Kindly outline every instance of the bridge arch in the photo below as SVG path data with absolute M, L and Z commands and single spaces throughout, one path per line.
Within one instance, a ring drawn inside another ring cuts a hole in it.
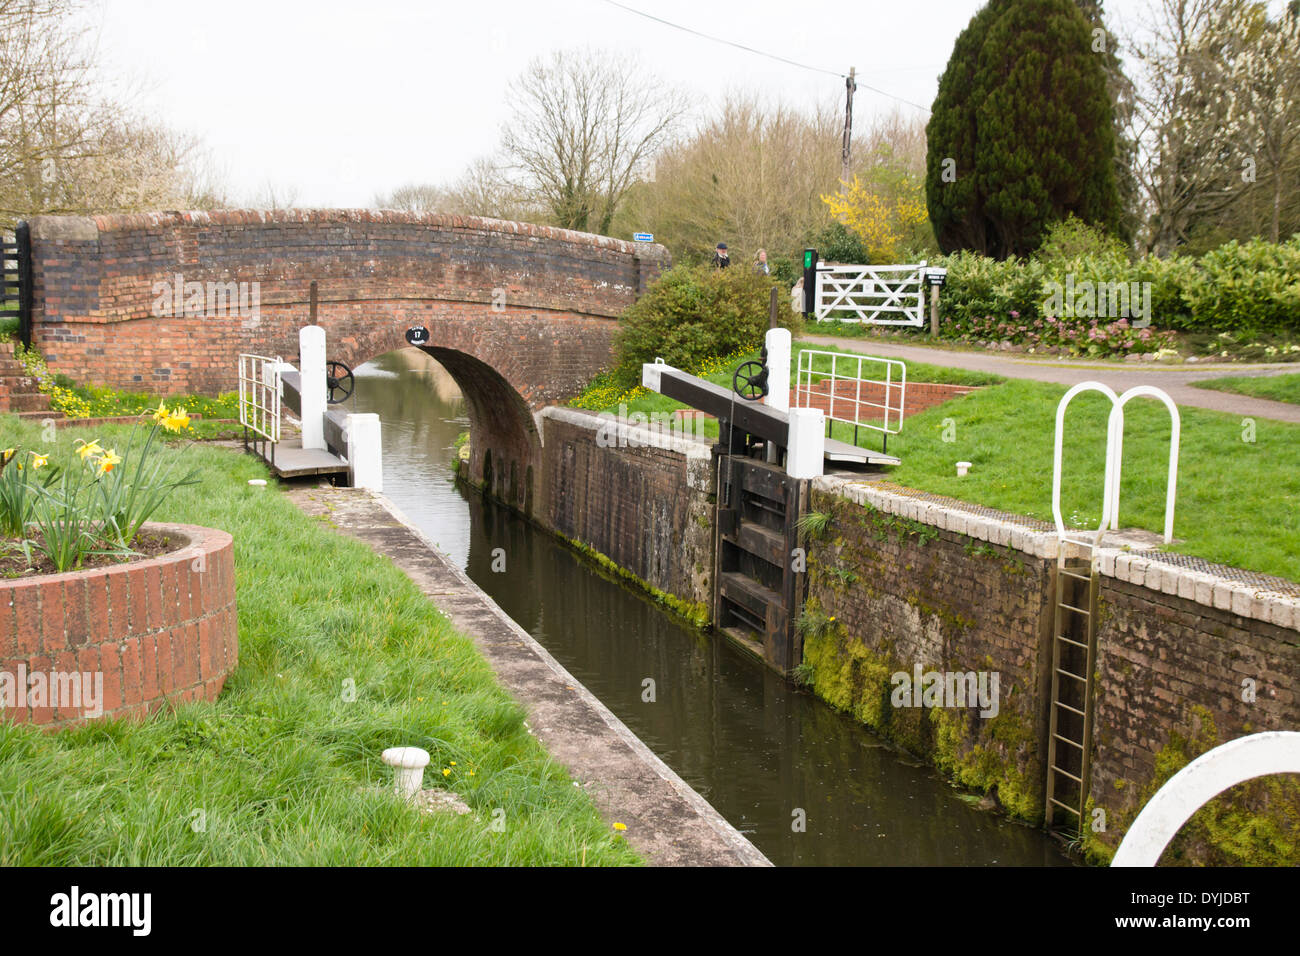
M 467 217 L 378 210 L 310 210 L 177 212 L 87 217 L 34 217 L 30 222 L 33 286 L 32 337 L 52 369 L 82 381 L 169 394 L 186 391 L 212 392 L 235 388 L 237 355 L 244 352 L 295 357 L 298 328 L 314 321 L 326 329 L 328 357 L 353 366 L 407 344 L 405 332 L 414 325 L 430 329 L 427 350 L 456 378 L 467 398 L 476 445 L 470 476 L 481 483 L 490 464 L 493 492 L 522 508 L 541 444 L 533 415 L 546 405 L 564 401 L 610 361 L 617 317 L 670 262 L 664 247 L 522 223 Z

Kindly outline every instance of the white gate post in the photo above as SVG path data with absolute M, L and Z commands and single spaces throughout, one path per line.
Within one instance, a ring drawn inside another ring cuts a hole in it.
M 377 492 L 382 492 L 382 454 L 380 417 L 374 413 L 354 413 L 347 416 L 346 425 L 347 451 L 350 475 L 350 487 L 364 488 Z
M 304 449 L 327 449 L 324 438 L 323 417 L 326 406 L 326 334 L 322 326 L 308 326 L 300 329 L 299 337 L 301 370 L 301 391 L 302 445 Z
M 792 342 L 791 332 L 786 329 L 778 328 L 767 330 L 765 338 L 765 346 L 767 350 L 767 368 L 769 372 L 768 382 L 769 390 L 766 403 L 769 407 L 785 412 L 790 408 L 790 373 Z
M 765 347 L 767 352 L 768 392 L 766 403 L 768 407 L 788 413 L 790 405 L 790 374 L 792 339 L 790 331 L 785 328 L 768 329 L 765 338 Z M 778 463 L 780 452 L 774 443 L 768 442 L 766 459 L 770 463 Z

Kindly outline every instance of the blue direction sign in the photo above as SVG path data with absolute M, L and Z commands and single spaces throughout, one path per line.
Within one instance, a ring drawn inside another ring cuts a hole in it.
M 652 233 L 644 232 L 637 232 L 633 234 L 634 240 L 640 242 L 654 242 L 654 237 Z

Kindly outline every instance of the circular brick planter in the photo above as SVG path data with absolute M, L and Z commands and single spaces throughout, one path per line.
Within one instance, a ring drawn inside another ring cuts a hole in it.
M 142 717 L 172 702 L 215 699 L 237 662 L 237 628 L 232 537 L 224 531 L 185 524 L 147 523 L 145 530 L 169 535 L 180 547 L 159 557 L 95 569 L 0 581 L 0 720 L 56 726 L 104 717 Z

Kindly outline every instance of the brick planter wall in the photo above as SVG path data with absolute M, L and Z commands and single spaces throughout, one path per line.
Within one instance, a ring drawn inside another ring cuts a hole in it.
M 141 717 L 171 703 L 215 699 L 237 662 L 238 648 L 232 537 L 224 531 L 183 524 L 149 523 L 145 529 L 177 538 L 184 546 L 163 556 L 109 567 L 0 582 L 0 719 L 55 727 L 102 716 Z M 80 708 L 67 699 L 34 706 L 13 697 L 20 675 L 86 673 L 103 684 L 97 709 L 83 695 Z

